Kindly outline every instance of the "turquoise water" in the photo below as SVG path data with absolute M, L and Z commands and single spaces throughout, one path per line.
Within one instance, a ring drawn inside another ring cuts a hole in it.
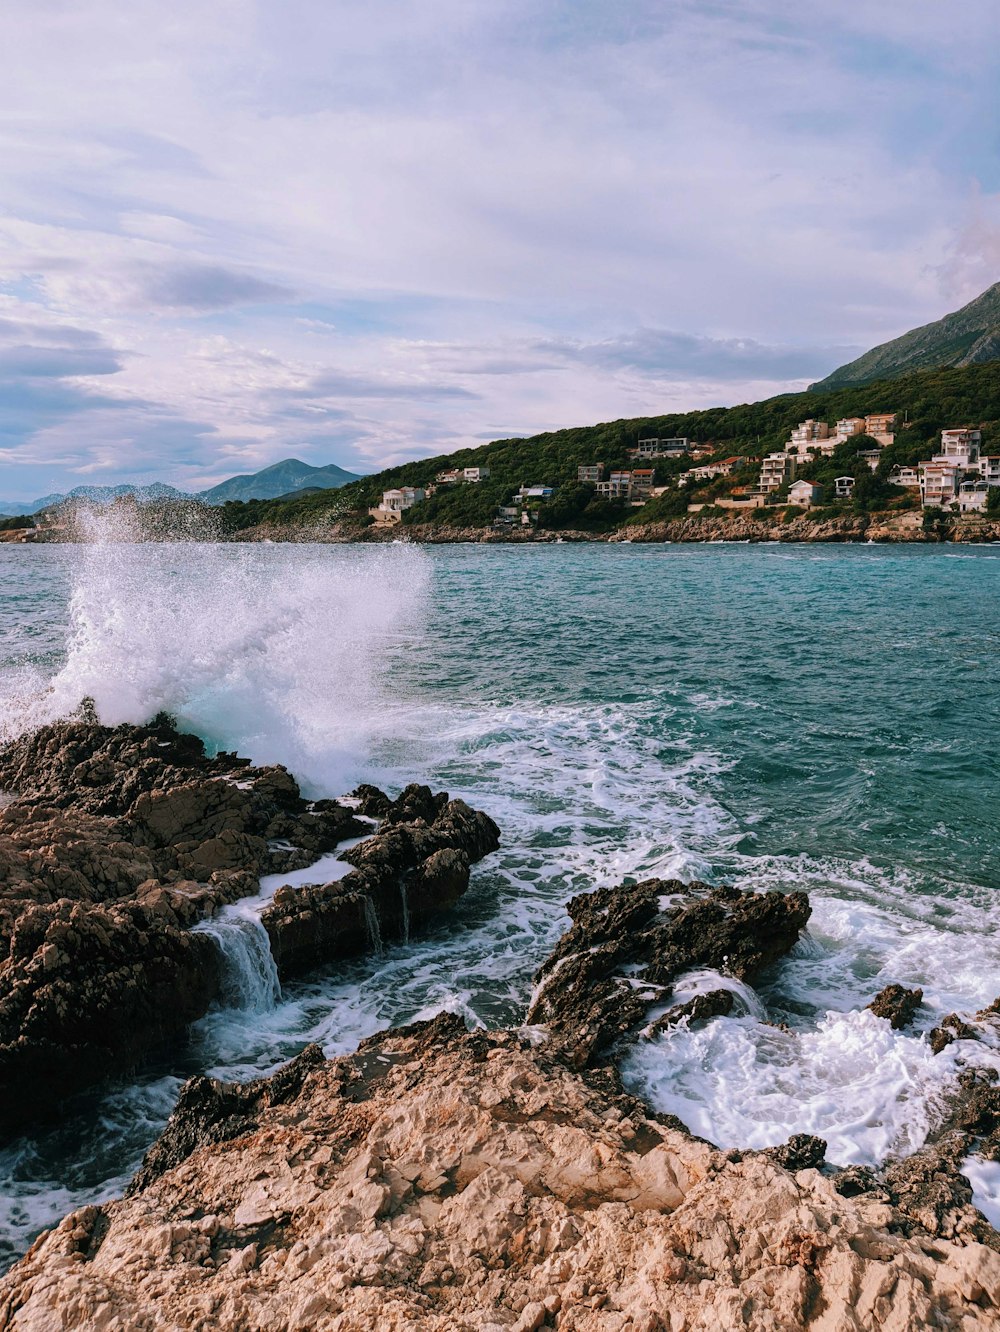
M 561 906 L 572 893 L 632 876 L 705 877 L 749 887 L 806 888 L 815 904 L 809 939 L 742 1001 L 738 1015 L 642 1045 L 625 1070 L 637 1089 L 716 1142 L 761 1146 L 802 1130 L 823 1133 L 832 1159 L 870 1161 L 919 1146 L 964 1060 L 993 1061 L 992 1049 L 962 1043 L 933 1059 L 925 1033 L 945 1011 L 974 1011 L 1000 993 L 993 893 L 1000 877 L 996 824 L 1000 803 L 1000 549 L 988 547 L 559 546 L 539 547 L 0 547 L 0 727 L 10 732 L 64 712 L 91 693 L 107 721 L 141 720 L 163 706 L 218 746 L 290 764 L 312 793 L 337 794 L 363 779 L 394 787 L 414 778 L 464 796 L 492 813 L 504 831 L 503 851 L 476 871 L 472 889 L 450 922 L 405 949 L 289 987 L 271 1012 L 211 1014 L 175 1061 L 106 1096 L 83 1098 L 69 1127 L 24 1140 L 0 1158 L 0 1186 L 13 1201 L 10 1246 L 73 1205 L 114 1192 L 162 1121 L 181 1076 L 201 1067 L 236 1077 L 267 1069 L 316 1038 L 333 1054 L 383 1025 L 448 1008 L 487 1025 L 520 1021 L 535 968 L 567 922 Z M 894 1033 L 862 1008 L 890 980 L 924 987 L 926 1004 L 912 1033 Z M 690 989 L 718 983 L 718 977 L 689 977 Z

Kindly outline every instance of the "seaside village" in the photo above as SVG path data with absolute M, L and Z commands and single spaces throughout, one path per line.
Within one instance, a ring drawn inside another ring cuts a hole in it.
M 833 456 L 839 445 L 862 435 L 875 443 L 855 455 L 876 472 L 884 449 L 894 442 L 897 423 L 895 412 L 840 419 L 834 426 L 810 418 L 794 428 L 785 447 L 762 458 L 756 485 L 734 486 L 727 495 L 687 506 L 692 513 L 709 506 L 733 510 L 761 508 L 769 504 L 784 504 L 806 509 L 852 498 L 857 479 L 852 475 L 837 476 L 831 488 L 797 476 L 798 471 L 820 458 Z M 577 482 L 592 485 L 596 495 L 638 508 L 675 486 L 683 488 L 730 475 L 746 468 L 753 461 L 742 454 L 715 460 L 716 447 L 682 438 L 644 438 L 628 453 L 632 464 L 626 469 L 607 469 L 602 462 L 578 466 Z M 942 430 L 939 452 L 914 466 L 893 466 L 887 477 L 888 483 L 912 494 L 924 509 L 969 514 L 985 511 L 991 487 L 1000 486 L 1000 455 L 983 455 L 980 429 L 961 427 Z M 377 523 L 398 523 L 405 511 L 440 488 L 482 482 L 490 477 L 489 467 L 475 466 L 438 472 L 434 485 L 385 490 L 380 505 L 368 511 Z M 529 526 L 538 521 L 538 505 L 556 494 L 553 486 L 523 484 L 508 502 L 497 507 L 495 527 Z M 655 463 L 661 459 L 694 463 L 666 485 L 657 485 Z

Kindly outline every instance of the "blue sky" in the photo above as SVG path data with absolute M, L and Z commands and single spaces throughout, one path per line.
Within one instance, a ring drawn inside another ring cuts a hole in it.
M 1000 276 L 1000 8 L 993 0 L 868 0 L 864 7 L 830 0 L 442 0 L 214 0 L 9 0 L 0 19 L 5 59 L 0 160 L 0 499 L 26 499 L 76 485 L 161 480 L 192 490 L 290 456 L 362 470 L 510 434 L 752 398 L 807 384 L 859 350 L 958 307 Z

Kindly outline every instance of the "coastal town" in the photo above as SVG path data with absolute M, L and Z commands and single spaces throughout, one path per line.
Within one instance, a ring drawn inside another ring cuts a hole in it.
M 784 446 L 755 459 L 743 453 L 718 457 L 716 444 L 683 438 L 640 438 L 628 452 L 628 467 L 610 467 L 601 461 L 578 464 L 576 485 L 590 487 L 594 498 L 637 510 L 667 493 L 689 493 L 688 513 L 699 513 L 710 507 L 725 511 L 753 510 L 776 506 L 804 510 L 852 503 L 865 468 L 899 494 L 893 505 L 958 516 L 982 514 L 1000 493 L 1000 455 L 983 452 L 982 430 L 967 426 L 943 428 L 936 453 L 913 464 L 887 463 L 887 452 L 897 440 L 900 424 L 897 414 L 892 411 L 838 419 L 834 424 L 809 417 L 794 427 Z M 438 471 L 433 484 L 386 489 L 379 504 L 368 509 L 372 522 L 384 524 L 399 523 L 408 510 L 443 489 L 480 484 L 490 478 L 490 467 L 474 466 Z M 537 525 L 543 506 L 556 496 L 557 486 L 524 482 L 496 509 L 493 526 L 501 528 Z M 829 476 L 831 462 L 848 460 L 852 470 Z M 825 463 L 823 481 L 812 475 Z M 712 494 L 701 496 L 698 489 L 711 485 Z M 671 465 L 658 473 L 659 464 Z

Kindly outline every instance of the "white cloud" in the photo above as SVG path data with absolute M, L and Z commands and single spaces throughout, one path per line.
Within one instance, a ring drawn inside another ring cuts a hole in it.
M 261 465 L 292 453 L 357 466 L 455 446 L 506 420 L 512 433 L 740 398 L 801 385 L 837 364 L 842 346 L 870 345 L 944 312 L 998 275 L 992 152 L 982 133 L 996 109 L 999 15 L 992 0 L 964 0 L 962 18 L 930 1 L 796 4 L 791 0 L 622 0 L 439 0 L 432 11 L 416 0 L 288 0 L 175 1 L 13 0 L 0 18 L 6 58 L 0 162 L 6 180 L 1 269 L 21 313 L 92 333 L 93 346 L 24 355 L 24 377 L 48 369 L 59 393 L 37 406 L 37 440 L 27 398 L 17 427 L 32 459 L 49 450 L 52 484 L 71 455 L 78 469 L 153 466 L 180 485 L 191 470 Z

